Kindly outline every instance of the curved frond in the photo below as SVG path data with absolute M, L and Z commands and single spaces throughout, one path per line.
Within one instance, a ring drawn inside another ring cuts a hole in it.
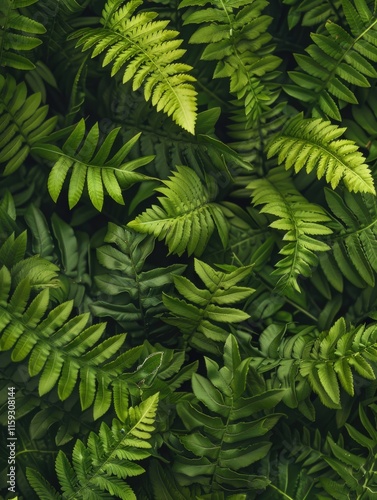
M 48 188 L 52 199 L 56 202 L 62 190 L 66 178 L 69 172 L 71 173 L 68 192 L 69 207 L 73 208 L 79 201 L 86 186 L 91 201 L 95 208 L 101 212 L 103 206 L 105 193 L 109 194 L 114 201 L 123 205 L 122 189 L 128 187 L 133 183 L 149 178 L 133 171 L 150 162 L 154 157 L 142 157 L 132 161 L 124 162 L 125 158 L 141 134 L 136 135 L 126 143 L 109 159 L 111 150 L 121 128 L 113 129 L 99 146 L 100 137 L 98 123 L 95 124 L 85 137 L 85 123 L 82 119 L 76 126 L 64 144 L 61 150 L 55 146 L 44 144 L 35 145 L 33 152 L 51 160 L 57 160 L 53 166 L 48 179 Z
M 80 500 L 85 500 L 89 498 L 103 498 L 103 491 L 107 491 L 112 498 L 118 498 L 122 500 L 136 500 L 136 496 L 127 482 L 127 478 L 141 475 L 146 471 L 137 462 L 150 456 L 152 446 L 149 441 L 155 428 L 154 424 L 156 416 L 158 401 L 158 393 L 143 401 L 139 406 L 129 408 L 124 424 L 114 418 L 111 428 L 103 422 L 98 433 L 91 432 L 85 446 L 81 439 L 77 441 L 73 449 L 71 463 L 63 451 L 59 451 L 55 464 L 56 471 L 63 495 L 58 494 L 55 489 L 47 483 L 38 472 L 31 468 L 27 468 L 27 478 L 34 489 L 39 493 L 42 487 L 52 495 L 48 498 L 58 499 L 62 498 Z
M 170 316 L 163 318 L 166 322 L 175 326 L 183 333 L 186 341 L 202 350 L 216 354 L 219 348 L 217 342 L 225 342 L 229 332 L 218 324 L 237 323 L 247 320 L 250 315 L 232 305 L 248 298 L 255 290 L 249 287 L 235 286 L 250 274 L 251 266 L 239 267 L 230 266 L 226 271 L 217 271 L 204 262 L 195 259 L 195 271 L 205 286 L 203 290 L 188 279 L 182 276 L 174 276 L 174 283 L 177 290 L 183 297 L 182 299 L 164 294 L 163 300 L 165 307 L 170 311 Z
M 318 179 L 324 177 L 334 190 L 342 180 L 349 191 L 370 193 L 375 194 L 374 182 L 369 168 L 361 152 L 353 141 L 339 138 L 346 129 L 333 125 L 328 121 L 320 119 L 305 119 L 300 115 L 291 120 L 284 129 L 272 142 L 268 151 L 268 157 L 278 155 L 278 164 L 284 163 L 286 169 L 293 168 L 297 172 L 305 168 L 307 173 L 315 171 Z
M 0 7 L 0 66 L 10 67 L 21 70 L 32 70 L 36 66 L 26 57 L 18 52 L 30 51 L 39 46 L 42 42 L 36 35 L 44 34 L 46 30 L 43 24 L 22 14 L 18 9 L 34 4 L 36 0 L 3 0 Z
M 0 74 L 0 162 L 4 167 L 3 175 L 7 176 L 16 171 L 23 163 L 29 154 L 31 149 L 34 144 L 50 134 L 54 130 L 57 119 L 56 117 L 46 119 L 48 112 L 48 105 L 40 106 L 41 100 L 41 96 L 39 92 L 28 96 L 25 82 L 18 84 L 12 76 L 8 75 L 5 78 Z
M 314 237 L 331 234 L 331 230 L 322 223 L 330 221 L 323 208 L 307 201 L 295 188 L 289 175 L 280 167 L 271 170 L 265 178 L 251 181 L 247 186 L 252 192 L 252 200 L 254 205 L 264 205 L 260 212 L 270 214 L 278 218 L 270 224 L 271 228 L 286 231 L 282 242 L 286 242 L 279 253 L 286 256 L 276 264 L 275 275 L 281 276 L 277 285 L 280 290 L 293 289 L 300 291 L 297 278 L 301 275 L 307 277 L 311 275 L 311 271 L 318 261 L 317 252 L 323 252 L 331 249 L 327 244 Z
M 143 233 L 152 234 L 160 240 L 165 239 L 169 249 L 169 253 L 183 254 L 185 250 L 191 255 L 201 256 L 213 232 L 216 227 L 224 246 L 227 240 L 228 232 L 227 222 L 220 206 L 214 202 L 217 192 L 217 187 L 213 183 L 204 185 L 197 174 L 187 166 L 178 166 L 177 169 L 169 179 L 161 181 L 166 187 L 154 189 L 166 196 L 158 198 L 162 206 L 154 205 L 128 224 L 132 229 Z
M 150 100 L 158 111 L 162 111 L 172 118 L 178 125 L 193 134 L 195 130 L 196 112 L 196 92 L 193 85 L 195 78 L 187 73 L 193 68 L 186 64 L 179 61 L 185 52 L 181 47 L 182 40 L 177 39 L 178 32 L 166 29 L 168 21 L 155 20 L 157 13 L 145 11 L 134 14 L 137 8 L 142 4 L 142 0 L 132 0 L 125 4 L 116 0 L 108 0 L 102 12 L 101 23 L 104 27 L 98 28 L 83 28 L 72 34 L 69 39 L 79 39 L 76 46 L 82 46 L 83 51 L 91 49 L 93 58 L 104 52 L 103 66 L 112 64 L 112 76 L 122 70 L 123 74 L 123 84 L 132 80 L 134 91 L 144 85 L 144 94 L 146 101 Z

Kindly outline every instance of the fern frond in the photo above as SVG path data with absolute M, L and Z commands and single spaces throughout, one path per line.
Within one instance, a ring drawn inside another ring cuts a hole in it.
M 119 132 L 120 128 L 113 129 L 99 147 L 99 128 L 97 123 L 93 126 L 85 137 L 85 122 L 81 119 L 64 144 L 61 150 L 55 146 L 50 146 L 46 143 L 34 146 L 33 151 L 43 157 L 54 160 L 58 158 L 51 170 L 48 181 L 48 188 L 52 199 L 56 202 L 63 188 L 64 181 L 71 170 L 71 178 L 69 183 L 68 196 L 69 207 L 73 208 L 79 201 L 83 193 L 86 186 L 92 205 L 101 212 L 106 191 L 115 202 L 124 205 L 122 189 L 136 182 L 147 179 L 147 176 L 134 172 L 138 168 L 150 162 L 154 157 L 142 157 L 136 160 L 124 162 L 125 158 L 141 134 L 136 135 L 126 143 L 109 159 L 109 155 Z
M 232 305 L 247 298 L 253 293 L 255 289 L 236 285 L 242 280 L 248 276 L 251 270 L 251 266 L 236 268 L 232 266 L 226 271 L 217 271 L 204 262 L 195 259 L 195 271 L 204 284 L 206 288 L 200 289 L 188 279 L 182 276 L 177 276 L 173 278 L 176 289 L 183 296 L 183 300 L 165 294 L 163 298 L 164 305 L 170 311 L 170 316 L 163 319 L 168 323 L 178 327 L 188 342 L 203 350 L 217 353 L 218 349 L 216 342 L 224 342 L 230 333 L 218 324 L 236 323 L 241 322 L 249 318 L 248 314 Z
M 138 476 L 145 472 L 144 468 L 135 462 L 150 457 L 152 447 L 149 441 L 155 428 L 154 424 L 156 416 L 158 401 L 158 393 L 143 401 L 139 406 L 129 408 L 126 420 L 123 424 L 114 418 L 111 429 L 103 421 L 98 434 L 90 432 L 86 447 L 82 441 L 77 441 L 72 453 L 72 464 L 63 451 L 59 451 L 55 464 L 57 476 L 62 489 L 63 495 L 58 494 L 45 480 L 34 469 L 28 468 L 27 475 L 29 482 L 38 493 L 41 489 L 41 484 L 53 494 L 52 498 L 62 498 L 80 500 L 84 500 L 88 498 L 104 498 L 103 491 L 108 492 L 112 498 L 119 498 L 123 500 L 137 500 L 131 486 L 125 481 L 129 477 Z
M 94 279 L 97 286 L 102 293 L 106 294 L 107 300 L 98 300 L 91 304 L 91 311 L 98 317 L 111 317 L 117 320 L 121 326 L 134 336 L 148 335 L 151 330 L 158 329 L 156 316 L 162 313 L 164 309 L 162 302 L 162 293 L 173 281 L 173 276 L 183 273 L 185 266 L 176 264 L 165 267 L 150 269 L 146 265 L 146 259 L 153 252 L 155 240 L 153 236 L 137 233 L 125 227 L 121 227 L 109 222 L 108 231 L 104 241 L 109 244 L 97 248 L 97 259 L 107 272 L 97 274 Z
M 361 287 L 368 285 L 373 287 L 375 282 L 375 272 L 377 272 L 377 204 L 374 196 L 361 194 L 352 195 L 346 191 L 343 196 L 326 189 L 325 194 L 328 205 L 336 218 L 337 224 L 337 234 L 334 239 L 332 245 L 333 258 L 324 261 L 320 260 L 323 269 L 331 284 L 335 284 L 334 281 L 339 273 L 338 268 L 344 276 L 356 286 Z
M 341 0 L 336 0 L 330 3 L 326 0 L 316 0 L 312 1 L 304 0 L 284 0 L 283 3 L 289 6 L 289 11 L 287 15 L 287 18 L 289 29 L 293 29 L 299 22 L 303 26 L 313 26 L 320 25 L 330 19 L 334 21 L 339 21 L 339 11 L 341 4 Z
M 8 74 L 5 78 L 0 74 L 0 164 L 4 165 L 3 175 L 9 175 L 16 171 L 23 163 L 29 154 L 32 146 L 38 141 L 50 134 L 54 129 L 57 121 L 56 117 L 46 119 L 48 112 L 48 105 L 40 107 L 41 97 L 38 92 L 27 97 L 27 91 L 26 84 L 23 82 L 17 85 L 15 79 Z
M 166 196 L 158 198 L 162 206 L 154 205 L 128 224 L 132 229 L 143 233 L 152 234 L 160 240 L 165 239 L 169 249 L 169 253 L 176 253 L 181 256 L 186 249 L 189 255 L 194 254 L 200 257 L 206 246 L 216 226 L 222 242 L 224 246 L 227 240 L 228 230 L 227 223 L 220 206 L 214 202 L 217 192 L 217 187 L 213 183 L 204 185 L 197 174 L 186 166 L 178 166 L 177 169 L 169 179 L 161 181 L 166 187 L 154 189 Z
M 327 116 L 336 120 L 341 120 L 339 105 L 335 102 L 334 98 L 344 102 L 354 104 L 358 103 L 356 96 L 349 86 L 370 87 L 369 79 L 376 78 L 377 72 L 373 64 L 377 61 L 377 19 L 364 0 L 356 1 L 354 5 L 348 0 L 341 0 L 345 15 L 350 28 L 350 33 L 330 19 L 325 25 L 328 34 L 314 33 L 310 35 L 315 44 L 310 45 L 306 50 L 309 55 L 296 54 L 295 57 L 301 71 L 289 71 L 290 78 L 295 84 L 283 86 L 288 94 L 313 106 L 316 116 Z
M 102 28 L 83 28 L 69 36 L 69 40 L 79 38 L 76 47 L 82 46 L 83 51 L 92 49 L 92 58 L 104 52 L 103 66 L 113 63 L 111 76 L 123 70 L 123 83 L 133 80 L 133 90 L 137 90 L 144 84 L 144 98 L 151 101 L 158 111 L 162 111 L 172 118 L 177 124 L 194 135 L 196 116 L 196 92 L 193 85 L 195 78 L 188 74 L 192 67 L 179 61 L 186 51 L 180 48 L 182 40 L 177 39 L 178 32 L 166 29 L 169 21 L 154 21 L 158 14 L 148 11 L 135 14 L 136 9 L 142 4 L 142 0 L 132 0 L 125 4 L 116 0 L 109 0 L 103 10 L 101 20 Z
M 278 154 L 278 164 L 284 163 L 286 169 L 293 168 L 297 172 L 305 168 L 307 174 L 315 170 L 318 179 L 325 177 L 326 181 L 331 184 L 332 189 L 336 189 L 341 179 L 349 191 L 371 193 L 376 193 L 372 176 L 363 156 L 353 141 L 338 138 L 344 133 L 345 129 L 333 125 L 328 121 L 320 119 L 305 119 L 300 115 L 290 121 L 284 129 L 271 144 L 268 150 L 268 158 Z
M 83 411 L 93 405 L 94 419 L 98 418 L 109 410 L 112 400 L 112 394 L 127 387 L 126 382 L 119 376 L 136 361 L 140 354 L 140 350 L 131 349 L 115 357 L 116 353 L 120 350 L 125 340 L 125 334 L 115 335 L 98 343 L 105 329 L 105 324 L 96 324 L 88 326 L 89 312 L 70 318 L 73 306 L 73 300 L 64 302 L 48 312 L 49 300 L 49 289 L 45 288 L 30 301 L 31 287 L 28 278 L 23 279 L 11 295 L 11 274 L 5 266 L 0 269 L 0 351 L 12 350 L 11 358 L 13 362 L 21 362 L 29 356 L 28 367 L 30 376 L 39 376 L 39 395 L 48 394 L 56 385 L 59 399 L 64 401 L 71 395 L 78 380 L 81 407 Z M 114 404 L 117 415 L 124 412 L 117 405 L 119 401 L 114 394 Z M 125 401 L 121 401 L 121 407 L 124 408 Z
M 205 43 L 206 47 L 200 58 L 205 61 L 218 61 L 214 73 L 214 78 L 230 77 L 230 92 L 236 95 L 239 101 L 244 104 L 246 118 L 248 123 L 253 123 L 266 111 L 277 98 L 279 93 L 272 90 L 271 85 L 263 81 L 263 77 L 268 73 L 271 78 L 272 72 L 280 65 L 281 59 L 271 53 L 275 48 L 267 45 L 272 37 L 266 32 L 273 18 L 262 13 L 267 4 L 264 0 L 256 0 L 247 3 L 241 0 L 233 2 L 223 2 L 216 0 L 210 2 L 211 7 L 203 8 L 208 4 L 207 0 L 184 0 L 180 3 L 180 7 L 193 7 L 186 17 L 184 24 L 197 24 L 201 25 L 190 38 L 189 43 L 201 44 Z
M 293 289 L 300 291 L 297 279 L 300 275 L 311 276 L 311 270 L 318 262 L 317 253 L 331 250 L 327 244 L 313 237 L 331 234 L 332 230 L 322 224 L 330 220 L 323 209 L 319 206 L 308 202 L 296 189 L 287 173 L 279 167 L 271 170 L 265 178 L 251 181 L 247 186 L 252 192 L 253 205 L 264 205 L 260 212 L 270 214 L 278 218 L 270 224 L 271 228 L 286 231 L 282 241 L 288 241 L 279 252 L 285 257 L 277 263 L 274 274 L 281 277 L 277 285 L 280 290 Z
M 292 379 L 301 384 L 300 391 L 296 390 L 290 406 L 295 408 L 300 398 L 308 398 L 308 392 L 302 385 L 303 378 L 309 383 L 311 388 L 319 397 L 323 405 L 335 409 L 341 408 L 341 388 L 352 397 L 355 391 L 354 371 L 365 380 L 376 380 L 375 367 L 377 359 L 377 324 L 347 328 L 345 320 L 341 317 L 329 330 L 319 333 L 303 329 L 297 335 L 283 339 L 284 330 L 272 325 L 263 332 L 260 338 L 260 357 L 265 359 L 264 363 L 267 371 L 278 367 L 276 374 L 278 380 L 282 383 L 292 385 Z M 255 355 L 255 363 L 261 363 L 261 359 L 257 359 L 258 355 L 256 350 Z M 297 400 L 293 406 L 293 399 Z
M 223 356 L 224 364 L 221 368 L 215 361 L 206 357 L 207 378 L 195 373 L 192 378 L 192 386 L 197 402 L 184 401 L 177 405 L 177 411 L 188 433 L 178 436 L 183 448 L 176 454 L 173 470 L 176 480 L 182 485 L 198 482 L 206 487 L 211 487 L 226 492 L 229 486 L 238 488 L 240 493 L 256 489 L 264 489 L 268 482 L 265 477 L 251 474 L 249 466 L 265 457 L 270 450 L 271 444 L 268 439 L 268 434 L 283 415 L 271 412 L 267 415 L 262 411 L 272 409 L 281 401 L 284 391 L 277 389 L 267 390 L 262 394 L 246 397 L 245 391 L 246 379 L 250 364 L 250 358 L 241 360 L 236 339 L 230 334 L 225 343 Z
M 47 31 L 42 24 L 20 13 L 18 9 L 34 4 L 36 0 L 4 0 L 0 8 L 0 66 L 9 67 L 21 70 L 31 70 L 36 67 L 28 58 L 18 52 L 30 51 L 39 46 L 43 42 L 34 35 L 43 34 Z

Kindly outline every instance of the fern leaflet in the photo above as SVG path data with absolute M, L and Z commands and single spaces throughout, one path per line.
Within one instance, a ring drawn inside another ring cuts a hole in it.
M 109 155 L 119 132 L 120 128 L 114 129 L 108 134 L 99 148 L 99 128 L 97 123 L 93 126 L 85 138 L 85 123 L 82 119 L 76 126 L 64 144 L 61 150 L 55 146 L 51 146 L 47 144 L 37 144 L 32 151 L 43 157 L 54 160 L 58 159 L 53 166 L 48 179 L 48 188 L 52 199 L 56 202 L 63 188 L 64 181 L 71 170 L 71 178 L 69 183 L 68 196 L 69 207 L 73 208 L 81 198 L 85 186 L 87 186 L 89 197 L 92 203 L 97 210 L 101 211 L 103 206 L 105 192 L 107 192 L 115 202 L 124 205 L 122 190 L 134 183 L 149 178 L 133 171 L 150 162 L 154 157 L 143 157 L 126 162 L 123 161 L 141 134 L 135 136 L 127 142 L 109 159 Z
M 25 81 L 17 85 L 15 79 L 8 74 L 5 78 L 0 74 L 0 164 L 5 164 L 4 167 L 3 175 L 9 175 L 16 171 L 23 163 L 30 152 L 31 148 L 35 143 L 51 133 L 55 128 L 57 117 L 46 119 L 48 112 L 48 105 L 40 106 L 41 100 L 41 96 L 38 92 L 27 97 L 27 89 Z
M 128 477 L 139 476 L 145 472 L 144 468 L 136 462 L 150 456 L 152 446 L 149 441 L 155 428 L 154 423 L 156 416 L 158 401 L 158 393 L 143 401 L 139 406 L 129 408 L 124 424 L 114 418 L 111 429 L 106 423 L 102 422 L 98 435 L 91 431 L 86 445 L 79 439 L 73 449 L 71 463 L 63 451 L 59 451 L 55 464 L 57 476 L 62 490 L 62 494 L 58 493 L 43 477 L 40 473 L 31 468 L 27 468 L 27 477 L 32 487 L 39 493 L 41 500 L 48 499 L 84 500 L 90 498 L 103 498 L 103 491 L 108 492 L 111 498 L 119 498 L 123 500 L 136 500 L 136 495 L 126 481 Z M 40 492 L 44 492 L 43 497 Z
M 134 14 L 136 9 L 143 4 L 142 0 L 132 0 L 124 5 L 118 0 L 108 0 L 102 12 L 101 23 L 103 28 L 83 28 L 69 36 L 69 39 L 80 38 L 75 46 L 82 46 L 83 52 L 93 48 L 92 58 L 106 51 L 103 61 L 103 66 L 113 63 L 112 76 L 119 72 L 126 65 L 123 75 L 123 83 L 133 80 L 133 90 L 138 90 L 144 83 L 144 94 L 146 101 L 150 100 L 158 111 L 163 111 L 175 121 L 181 127 L 193 134 L 195 130 L 196 112 L 196 92 L 192 84 L 196 79 L 187 73 L 192 67 L 179 61 L 186 51 L 180 48 L 182 41 L 176 38 L 178 31 L 165 29 L 170 21 L 154 21 L 158 14 L 150 11 Z
M 286 169 L 293 168 L 297 172 L 305 168 L 307 173 L 316 171 L 318 179 L 325 177 L 326 181 L 331 184 L 332 189 L 336 189 L 341 179 L 349 191 L 376 194 L 372 176 L 363 156 L 353 141 L 338 138 L 344 133 L 345 129 L 333 125 L 328 121 L 320 119 L 304 119 L 299 115 L 290 121 L 281 133 L 272 142 L 268 151 L 268 157 L 278 154 L 278 164 L 284 163 Z
M 206 47 L 200 58 L 205 61 L 218 60 L 214 73 L 214 78 L 230 77 L 230 92 L 236 95 L 239 101 L 244 103 L 246 117 L 249 124 L 255 122 L 265 111 L 270 109 L 270 105 L 276 100 L 278 93 L 272 91 L 271 84 L 262 81 L 265 74 L 272 73 L 280 65 L 281 59 L 271 53 L 274 47 L 266 46 L 272 37 L 266 32 L 273 18 L 261 13 L 268 3 L 263 0 L 223 2 L 218 0 L 213 0 L 210 7 L 204 8 L 208 0 L 183 0 L 179 7 L 193 7 L 185 19 L 185 24 L 202 24 L 191 37 L 189 42 L 199 44 L 205 43 Z
M 220 206 L 212 201 L 216 197 L 217 187 L 214 183 L 203 185 L 198 175 L 192 170 L 185 166 L 178 166 L 172 177 L 161 182 L 166 186 L 154 189 L 166 196 L 158 198 L 162 206 L 154 205 L 127 225 L 138 232 L 152 234 L 160 240 L 165 239 L 169 249 L 169 253 L 176 253 L 181 256 L 186 249 L 189 255 L 194 254 L 199 257 L 204 250 L 216 226 L 222 242 L 225 247 L 228 235 L 227 222 Z
M 174 276 L 173 280 L 177 290 L 185 299 L 181 299 L 164 294 L 163 300 L 164 304 L 170 312 L 170 316 L 163 319 L 168 323 L 178 327 L 184 335 L 186 341 L 202 350 L 217 353 L 219 348 L 216 342 L 224 342 L 230 333 L 217 324 L 236 323 L 249 319 L 249 315 L 243 311 L 232 306 L 233 304 L 245 299 L 255 291 L 251 288 L 236 285 L 242 280 L 248 276 L 251 270 L 250 266 L 240 267 L 230 266 L 224 271 L 217 271 L 204 262 L 195 259 L 195 270 L 199 277 L 206 287 L 202 290 L 184 276 Z
M 31 51 L 43 42 L 34 35 L 43 34 L 47 31 L 42 24 L 20 13 L 17 9 L 34 4 L 38 0 L 3 0 L 0 9 L 0 66 L 9 67 L 22 70 L 31 70 L 36 67 L 28 58 L 18 52 Z
M 270 214 L 279 218 L 270 224 L 272 228 L 287 231 L 282 241 L 288 241 L 279 252 L 285 257 L 277 263 L 274 274 L 281 277 L 277 285 L 280 290 L 293 289 L 300 291 L 297 279 L 301 275 L 310 277 L 312 267 L 316 265 L 318 261 L 316 253 L 331 250 L 327 244 L 314 238 L 313 236 L 331 234 L 332 230 L 320 223 L 331 220 L 320 206 L 308 202 L 296 189 L 284 169 L 278 167 L 270 171 L 266 178 L 253 180 L 247 186 L 252 192 L 252 198 L 254 205 L 264 205 L 260 212 Z

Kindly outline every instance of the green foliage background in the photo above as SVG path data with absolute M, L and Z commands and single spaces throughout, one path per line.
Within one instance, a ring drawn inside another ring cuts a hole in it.
M 1 450 L 7 450 L 8 427 L 7 400 L 9 386 L 16 387 L 17 492 L 9 492 L 7 452 L 0 457 L 1 499 L 139 500 L 364 499 L 377 499 L 377 292 L 377 202 L 375 186 L 377 150 L 377 4 L 370 0 L 106 0 L 2 0 L 0 7 L 0 398 Z

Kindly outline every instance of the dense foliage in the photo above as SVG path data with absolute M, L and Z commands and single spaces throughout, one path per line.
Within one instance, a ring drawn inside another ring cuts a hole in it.
M 0 411 L 1 434 L 0 487 L 4 499 L 138 500 L 377 499 L 377 202 L 375 185 L 377 152 L 377 3 L 367 0 L 1 0 L 0 13 Z M 9 387 L 15 387 L 16 425 L 16 489 L 12 491 L 9 473 Z

